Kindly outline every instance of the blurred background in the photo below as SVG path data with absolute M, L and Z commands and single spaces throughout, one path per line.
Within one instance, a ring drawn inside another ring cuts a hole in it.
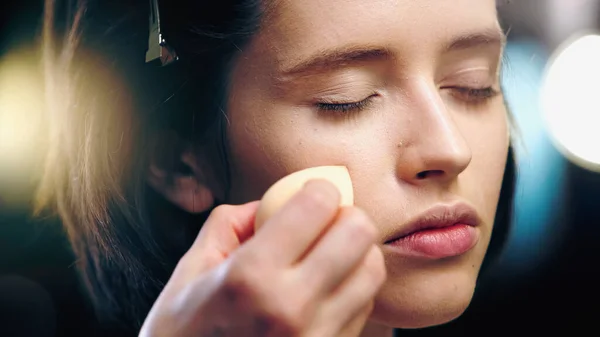
M 507 248 L 498 265 L 484 275 L 473 303 L 463 317 L 447 325 L 421 331 L 409 331 L 405 335 L 446 336 L 479 336 L 529 333 L 539 335 L 557 332 L 570 335 L 594 335 L 598 329 L 600 273 L 598 272 L 600 251 L 600 0 L 499 0 L 500 13 L 509 38 L 505 56 L 504 83 L 507 99 L 516 123 L 516 148 L 519 170 L 513 230 Z M 31 202 L 43 148 L 36 116 L 41 108 L 42 83 L 38 49 L 42 7 L 41 0 L 22 0 L 3 11 L 0 59 L 0 322 L 9 322 L 14 326 L 43 325 L 44 329 L 12 331 L 10 336 L 90 336 L 89 306 L 81 295 L 72 265 L 73 261 L 59 224 L 55 219 L 40 219 L 31 217 Z

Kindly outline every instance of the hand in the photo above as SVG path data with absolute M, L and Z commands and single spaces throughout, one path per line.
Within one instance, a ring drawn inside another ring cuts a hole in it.
M 253 224 L 258 202 L 237 206 L 220 206 L 212 212 L 189 251 L 182 257 L 171 278 L 155 303 L 141 329 L 140 336 L 206 337 L 211 336 L 290 336 L 317 337 L 359 334 L 368 316 L 372 300 L 385 280 L 385 268 L 381 251 L 375 244 L 376 230 L 371 221 L 362 211 L 354 207 L 338 209 L 340 194 L 331 183 L 319 180 L 310 182 L 287 203 L 253 235 Z

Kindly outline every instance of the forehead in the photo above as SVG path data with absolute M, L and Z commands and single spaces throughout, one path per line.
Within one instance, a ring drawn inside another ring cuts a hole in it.
M 324 49 L 349 45 L 376 45 L 391 49 L 408 57 L 411 52 L 419 53 L 420 49 L 431 48 L 444 43 L 456 36 L 473 34 L 485 30 L 493 29 L 498 26 L 495 0 L 267 0 L 267 11 L 258 40 L 272 51 L 276 51 L 278 63 L 291 63 L 306 56 Z

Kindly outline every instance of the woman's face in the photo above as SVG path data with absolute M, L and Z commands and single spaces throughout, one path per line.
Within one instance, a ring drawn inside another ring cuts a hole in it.
M 380 230 L 380 242 L 388 270 L 388 279 L 377 298 L 372 320 L 396 327 L 418 327 L 444 323 L 460 315 L 470 302 L 478 273 L 490 239 L 508 148 L 507 113 L 499 89 L 499 68 L 503 42 L 494 0 L 301 0 L 281 0 L 270 3 L 260 31 L 240 56 L 232 73 L 228 115 L 232 178 L 231 203 L 259 199 L 269 186 L 284 175 L 305 168 L 324 165 L 346 165 L 354 183 L 355 203 L 370 215 Z M 475 229 L 475 245 L 466 252 L 452 257 L 440 258 L 402 254 L 386 242 L 406 229 L 409 222 L 433 206 L 467 204 L 475 209 L 481 222 Z

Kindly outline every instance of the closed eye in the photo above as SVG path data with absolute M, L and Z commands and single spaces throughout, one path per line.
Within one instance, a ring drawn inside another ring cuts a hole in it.
M 367 108 L 371 102 L 373 98 L 377 96 L 377 94 L 373 94 L 360 101 L 346 102 L 320 102 L 316 103 L 317 109 L 327 112 L 346 113 L 355 112 L 359 112 Z
M 468 103 L 482 103 L 490 99 L 496 97 L 501 92 L 492 87 L 481 88 L 459 87 L 448 87 L 444 89 L 452 89 L 452 94 L 459 99 L 464 101 Z

